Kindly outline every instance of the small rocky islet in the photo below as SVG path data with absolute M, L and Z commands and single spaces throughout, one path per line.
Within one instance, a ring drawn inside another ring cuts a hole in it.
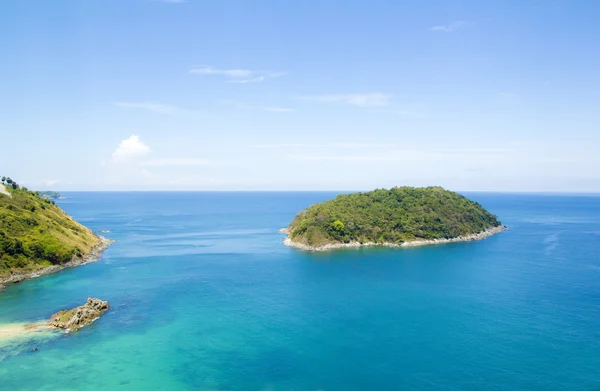
M 108 301 L 103 301 L 97 298 L 88 298 L 86 303 L 78 307 L 68 310 L 62 310 L 52 315 L 47 324 L 52 327 L 68 331 L 73 331 L 89 325 L 105 313 L 110 307 Z
M 98 299 L 89 297 L 83 305 L 70 309 L 64 309 L 52 315 L 48 319 L 26 324 L 24 323 L 18 323 L 0 324 L 0 341 L 15 341 L 25 337 L 31 338 L 48 331 L 63 331 L 69 333 L 80 329 L 89 325 L 98 319 L 110 309 L 109 302 Z M 39 350 L 35 346 L 34 351 Z

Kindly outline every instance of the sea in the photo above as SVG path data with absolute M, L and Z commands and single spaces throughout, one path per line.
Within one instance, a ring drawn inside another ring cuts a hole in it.
M 301 209 L 336 196 L 331 192 L 68 192 L 58 204 L 83 224 L 115 241 L 99 261 L 14 285 L 0 295 L 0 324 L 39 321 L 59 310 L 83 304 L 89 296 L 108 300 L 112 309 L 87 328 L 68 334 L 56 333 L 0 344 L 0 390 L 225 390 L 273 391 L 466 390 L 600 390 L 600 195 L 464 193 L 496 215 L 510 229 L 483 241 L 398 249 L 382 248 L 345 249 L 326 253 L 308 253 L 284 246 L 280 228 L 285 227 Z

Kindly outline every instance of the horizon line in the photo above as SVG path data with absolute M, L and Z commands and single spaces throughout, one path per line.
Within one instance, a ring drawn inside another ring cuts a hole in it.
M 202 193 L 240 193 L 261 192 L 265 193 L 269 192 L 274 193 L 330 193 L 334 192 L 347 193 L 369 192 L 382 189 L 387 190 L 391 189 L 382 187 L 368 190 L 337 190 L 333 189 L 317 190 L 309 190 L 263 189 L 242 189 L 224 190 L 215 189 L 193 190 L 188 189 L 174 190 L 146 190 L 142 189 L 136 190 L 37 190 L 40 191 L 54 191 L 60 193 L 67 193 L 71 192 L 82 193 Z M 485 190 L 451 190 L 441 186 L 446 190 L 459 193 L 463 192 L 472 193 L 518 194 L 559 195 L 596 195 L 600 196 L 600 191 L 577 191 L 545 190 L 541 191 L 533 190 Z M 432 187 L 430 186 L 409 186 L 412 187 Z M 402 186 L 394 186 L 397 187 L 404 187 Z

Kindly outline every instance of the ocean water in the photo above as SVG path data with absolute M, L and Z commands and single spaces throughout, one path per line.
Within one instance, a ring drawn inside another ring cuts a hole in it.
M 499 217 L 511 229 L 484 241 L 402 249 L 353 249 L 315 255 L 284 247 L 278 229 L 287 225 L 302 208 L 335 196 L 331 193 L 141 193 L 67 193 L 60 206 L 95 231 L 110 230 L 104 235 L 117 241 L 98 262 L 15 285 L 0 295 L 0 324 L 44 319 L 58 309 L 80 305 L 91 295 L 109 301 L 113 309 L 86 329 L 68 335 L 56 334 L 0 346 L 0 390 L 315 390 L 334 391 L 373 390 L 600 390 L 600 197 L 467 193 Z

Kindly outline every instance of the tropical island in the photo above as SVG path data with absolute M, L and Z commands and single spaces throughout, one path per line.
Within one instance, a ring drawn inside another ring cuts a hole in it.
M 55 272 L 65 268 L 96 260 L 102 251 L 112 242 L 96 234 L 73 219 L 50 199 L 19 185 L 9 177 L 2 177 L 0 185 L 0 290 L 7 284 Z
M 390 189 L 378 189 L 373 191 L 339 195 L 334 199 L 313 205 L 298 214 L 287 228 L 280 230 L 288 235 L 283 244 L 305 250 L 320 251 L 348 247 L 376 246 L 400 247 L 484 239 L 505 229 L 496 216 L 488 212 L 479 204 L 457 193 L 438 187 L 415 188 L 411 187 L 397 187 Z

